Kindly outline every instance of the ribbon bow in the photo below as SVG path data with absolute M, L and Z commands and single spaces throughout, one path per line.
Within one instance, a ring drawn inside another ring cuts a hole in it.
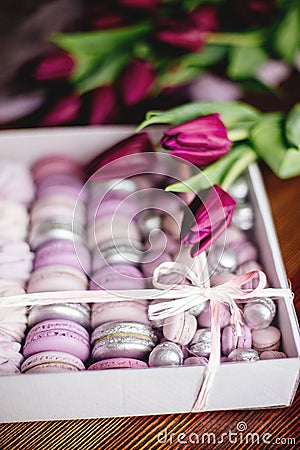
M 241 336 L 241 328 L 242 320 L 241 311 L 236 302 L 252 301 L 257 297 L 285 296 L 287 298 L 293 298 L 290 289 L 266 289 L 267 279 L 263 271 L 256 270 L 237 276 L 231 280 L 220 285 L 212 287 L 205 286 L 201 276 L 180 263 L 170 262 L 165 262 L 156 268 L 153 275 L 153 285 L 157 288 L 165 291 L 169 289 L 169 294 L 173 293 L 177 298 L 164 302 L 149 305 L 149 319 L 164 319 L 178 314 L 187 311 L 191 308 L 210 300 L 211 331 L 212 333 L 211 354 L 207 365 L 203 383 L 199 390 L 198 394 L 191 411 L 196 412 L 205 409 L 208 396 L 213 384 L 214 378 L 220 363 L 221 350 L 220 345 L 220 303 L 228 304 L 232 317 L 232 322 L 236 327 L 238 336 Z M 186 279 L 190 281 L 191 285 L 180 285 L 170 288 L 170 286 L 159 281 L 160 277 L 170 272 L 185 275 Z M 243 289 L 243 286 L 256 277 L 258 278 L 258 283 L 255 289 Z

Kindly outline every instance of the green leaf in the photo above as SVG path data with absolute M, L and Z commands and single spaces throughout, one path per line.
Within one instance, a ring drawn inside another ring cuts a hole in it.
M 60 47 L 74 55 L 82 54 L 95 55 L 105 55 L 110 54 L 117 49 L 126 48 L 130 44 L 135 43 L 136 39 L 140 38 L 148 33 L 149 29 L 149 24 L 145 23 L 140 23 L 142 24 L 123 28 L 95 31 L 83 32 L 85 33 L 56 34 L 52 37 L 51 41 L 58 45 Z
M 230 78 L 237 79 L 243 79 L 255 77 L 255 72 L 260 65 L 268 58 L 267 53 L 260 47 L 232 47 L 229 52 L 229 64 L 227 69 L 227 73 Z
M 183 56 L 180 60 L 181 64 L 198 67 L 206 67 L 215 64 L 225 57 L 227 49 L 225 46 L 210 44 L 211 45 L 206 45 L 202 51 L 198 52 L 189 53 Z
M 141 38 L 149 31 L 149 27 L 146 23 L 126 28 L 73 34 L 58 34 L 53 37 L 52 41 L 65 50 L 72 54 L 76 62 L 74 73 L 72 75 L 71 80 L 81 94 L 102 85 L 111 83 L 115 80 L 130 57 L 136 43 L 137 39 Z
M 77 61 L 77 68 L 71 78 L 71 79 L 76 86 L 78 91 L 82 94 L 97 87 L 112 83 L 118 76 L 120 72 L 130 58 L 130 54 L 126 53 L 120 55 L 110 55 L 100 61 L 96 58 L 79 57 Z
M 165 72 L 157 79 L 156 83 L 156 87 L 158 92 L 165 88 L 170 87 L 178 86 L 189 82 L 194 79 L 201 74 L 202 70 L 198 68 L 190 66 L 180 65 L 173 69 L 171 68 Z
M 197 174 L 182 182 L 171 185 L 166 188 L 166 191 L 180 192 L 197 191 L 204 189 L 212 185 L 217 184 L 221 186 L 225 191 L 234 182 L 241 173 L 243 173 L 248 166 L 257 159 L 257 155 L 249 145 L 245 144 L 241 144 L 233 147 L 230 152 L 225 155 L 217 161 L 213 163 Z
M 295 146 L 296 148 L 300 149 L 300 102 L 293 107 L 293 108 L 288 114 L 286 118 L 285 127 L 285 135 L 288 142 L 291 146 Z
M 237 122 L 256 121 L 259 116 L 259 112 L 251 106 L 240 102 L 192 102 L 164 111 L 147 111 L 145 120 L 139 125 L 138 129 L 139 131 L 145 127 L 154 124 L 170 124 L 177 125 L 204 115 L 215 113 L 219 113 L 225 125 L 228 127 L 234 126 Z
M 300 175 L 300 153 L 297 149 L 287 147 L 285 143 L 283 131 L 283 115 L 278 113 L 279 114 L 267 114 L 251 129 L 250 136 L 254 148 L 257 153 L 266 163 L 279 178 L 287 178 Z
M 295 3 L 286 13 L 278 27 L 275 33 L 274 40 L 274 48 L 282 58 L 289 62 L 293 64 L 295 63 L 296 54 L 300 44 L 300 11 L 299 4 Z

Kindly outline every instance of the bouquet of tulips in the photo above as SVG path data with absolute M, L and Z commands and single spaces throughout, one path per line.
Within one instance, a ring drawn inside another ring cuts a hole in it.
M 300 3 L 296 0 L 113 0 L 106 3 L 93 0 L 84 2 L 82 16 L 78 24 L 76 32 L 55 34 L 49 40 L 54 44 L 51 51 L 35 62 L 32 72 L 32 80 L 36 88 L 46 93 L 47 107 L 43 109 L 40 125 L 45 126 L 68 124 L 98 124 L 118 122 L 124 113 L 144 101 L 169 94 L 184 86 L 185 96 L 188 91 L 188 99 L 203 99 L 209 89 L 224 100 L 240 98 L 240 92 L 249 88 L 266 89 L 270 92 L 278 92 L 277 85 L 290 75 L 292 69 L 299 67 L 300 43 Z

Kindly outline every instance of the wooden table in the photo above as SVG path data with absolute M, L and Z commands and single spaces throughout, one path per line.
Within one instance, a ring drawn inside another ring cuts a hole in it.
M 249 442 L 246 448 L 269 448 L 267 441 L 278 440 L 282 445 L 274 445 L 273 448 L 299 448 L 300 438 L 298 427 L 298 409 L 300 405 L 300 394 L 299 389 L 291 407 L 282 409 L 269 409 L 219 412 L 192 414 L 122 418 L 8 424 L 0 424 L 0 450 L 57 450 L 144 449 L 208 448 L 237 449 L 245 448 L 245 432 L 229 436 L 230 431 L 234 433 L 247 427 L 247 432 L 256 433 L 261 442 Z M 299 207 L 300 191 L 300 177 L 283 181 L 278 179 L 263 166 L 263 171 L 287 273 L 293 288 L 298 316 L 300 312 L 300 266 L 299 262 L 300 238 L 300 211 Z M 204 433 L 214 433 L 217 439 L 221 438 L 222 433 L 228 433 L 222 444 L 212 444 L 208 444 L 207 436 L 204 444 L 193 444 L 198 435 L 200 443 Z

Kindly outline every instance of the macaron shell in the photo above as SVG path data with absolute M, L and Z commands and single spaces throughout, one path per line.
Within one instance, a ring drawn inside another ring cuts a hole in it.
M 169 341 L 177 343 L 179 343 L 181 338 L 184 325 L 185 321 L 185 317 L 183 312 L 174 316 L 168 317 L 164 319 L 163 328 L 163 334 L 165 338 Z
M 99 370 L 118 369 L 122 369 L 126 368 L 133 369 L 140 369 L 147 368 L 148 366 L 146 362 L 139 360 L 131 358 L 110 358 L 112 359 L 107 359 L 99 361 L 91 365 L 88 369 L 89 370 Z
M 90 282 L 89 289 L 93 290 L 104 289 L 110 290 L 119 289 L 145 289 L 145 280 L 143 277 L 141 272 L 135 267 L 131 265 L 127 264 L 116 264 L 113 266 L 107 266 L 101 269 L 94 274 L 91 278 Z
M 43 292 L 66 291 L 75 290 L 86 290 L 88 284 L 86 276 L 80 271 L 70 266 L 58 265 L 52 265 L 39 268 L 32 273 L 28 283 L 27 290 L 28 293 Z
M 91 325 L 92 329 L 93 329 L 104 323 L 112 321 L 130 321 L 142 323 L 149 325 L 147 302 L 143 304 L 135 301 L 122 301 L 120 302 L 111 302 L 100 304 L 95 304 L 92 306 L 91 319 Z
M 200 328 L 210 328 L 211 326 L 210 309 L 210 302 L 207 302 L 203 310 L 198 316 L 197 321 L 198 319 L 198 324 Z M 223 328 L 230 324 L 231 314 L 229 309 L 228 306 L 221 303 L 220 306 L 220 327 Z
M 276 359 L 280 359 L 287 358 L 287 355 L 283 352 L 271 350 L 269 350 L 262 352 L 260 355 L 260 359 L 263 360 Z
M 77 357 L 84 362 L 89 358 L 89 336 L 85 328 L 74 322 L 66 320 L 48 320 L 38 324 L 31 329 L 27 335 L 23 349 L 23 353 L 26 358 L 36 353 L 48 351 L 56 351 L 68 353 Z
M 221 339 L 222 347 L 222 351 L 223 355 L 228 356 L 230 352 L 237 348 L 251 348 L 252 343 L 251 332 L 250 328 L 246 325 L 241 327 L 242 336 L 238 337 L 236 326 L 229 325 L 223 328 Z
M 50 373 L 55 372 L 76 371 L 85 370 L 85 366 L 81 360 L 73 355 L 61 352 L 45 351 L 30 356 L 22 363 L 21 370 L 22 373 Z
M 275 350 L 275 351 L 279 350 L 280 346 L 281 333 L 279 329 L 273 326 L 268 327 L 263 329 L 252 330 L 252 337 L 253 345 L 252 347 L 260 353 L 267 350 Z

